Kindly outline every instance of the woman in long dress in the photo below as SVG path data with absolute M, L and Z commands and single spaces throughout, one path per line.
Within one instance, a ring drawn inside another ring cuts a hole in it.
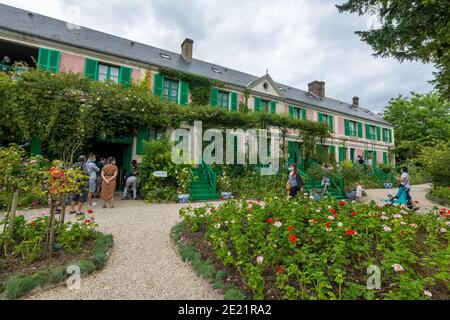
M 116 165 L 116 160 L 112 157 L 108 159 L 108 164 L 103 167 L 101 174 L 103 182 L 102 183 L 101 198 L 103 201 L 103 208 L 106 208 L 106 203 L 109 201 L 111 204 L 111 208 L 114 208 L 114 197 L 116 185 L 116 178 L 118 174 L 118 169 Z

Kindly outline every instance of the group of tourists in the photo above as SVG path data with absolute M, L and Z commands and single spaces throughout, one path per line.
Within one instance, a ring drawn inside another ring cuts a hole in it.
M 72 196 L 71 203 L 71 209 L 70 214 L 83 215 L 82 208 L 87 202 L 88 206 L 94 206 L 93 199 L 97 196 L 102 200 L 104 209 L 109 204 L 110 208 L 114 208 L 114 197 L 117 184 L 117 178 L 120 173 L 116 164 L 116 159 L 113 157 L 106 158 L 102 157 L 96 163 L 96 156 L 92 154 L 88 157 L 82 155 L 74 165 L 74 167 L 80 169 L 88 178 L 88 185 L 83 184 L 79 193 Z M 127 198 L 128 189 L 132 190 L 134 199 L 137 199 L 137 182 L 138 168 L 137 161 L 133 159 L 132 168 L 125 178 L 125 185 L 123 198 Z

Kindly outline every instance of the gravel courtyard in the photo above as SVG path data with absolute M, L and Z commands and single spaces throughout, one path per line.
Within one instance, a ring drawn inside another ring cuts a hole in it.
M 179 221 L 178 212 L 182 205 L 177 204 L 147 204 L 141 201 L 122 201 L 118 200 L 114 209 L 102 209 L 100 205 L 94 206 L 94 215 L 101 231 L 107 233 L 112 233 L 114 237 L 114 246 L 110 257 L 104 269 L 87 277 L 82 279 L 80 290 L 69 290 L 64 286 L 33 295 L 27 299 L 196 299 L 221 299 L 221 295 L 205 280 L 198 278 L 192 266 L 185 263 L 181 260 L 170 238 L 170 229 Z M 25 212 L 26 216 L 38 215 L 41 211 Z

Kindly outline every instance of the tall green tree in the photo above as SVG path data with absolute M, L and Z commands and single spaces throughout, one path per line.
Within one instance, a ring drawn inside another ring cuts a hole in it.
M 433 81 L 440 93 L 446 97 L 450 97 L 450 6 L 448 0 L 348 0 L 344 3 L 336 6 L 340 13 L 344 12 L 355 13 L 361 16 L 367 14 L 379 17 L 380 27 L 369 30 L 355 32 L 365 42 L 372 46 L 376 56 L 386 57 L 391 56 L 401 61 L 408 60 L 418 60 L 425 63 L 433 63 L 438 70 L 435 74 L 435 80 Z
M 399 161 L 416 158 L 424 146 L 434 146 L 442 142 L 446 142 L 450 140 L 450 101 L 443 98 L 439 95 L 432 93 L 422 95 L 413 93 L 411 97 L 407 98 L 400 96 L 391 100 L 382 115 L 386 120 L 392 123 L 395 127 L 395 134 L 396 154 Z

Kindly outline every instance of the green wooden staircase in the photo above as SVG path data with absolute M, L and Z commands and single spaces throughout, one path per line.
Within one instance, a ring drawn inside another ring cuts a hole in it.
M 217 176 L 210 166 L 203 161 L 197 168 L 193 169 L 193 178 L 189 186 L 190 199 L 193 201 L 206 200 L 216 200 L 221 198 L 217 193 Z

